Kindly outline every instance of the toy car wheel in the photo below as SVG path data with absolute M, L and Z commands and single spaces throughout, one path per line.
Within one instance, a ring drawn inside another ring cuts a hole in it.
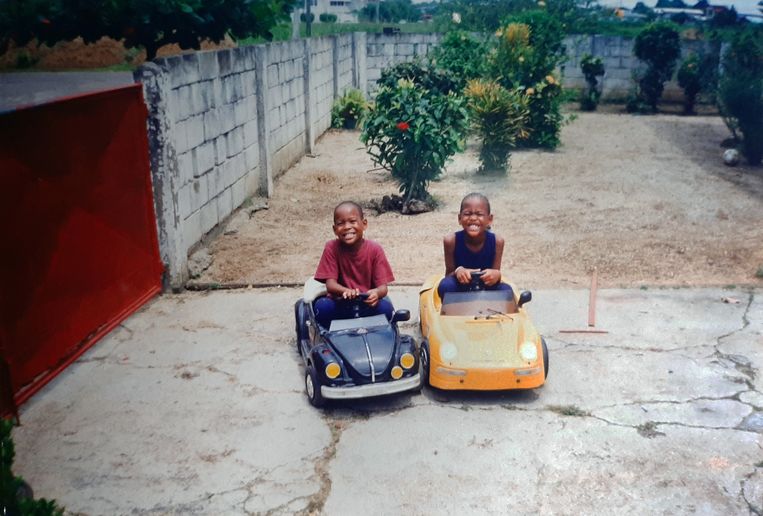
M 429 385 L 429 375 L 430 365 L 428 345 L 425 340 L 420 346 L 421 380 L 421 386 Z
M 549 358 L 548 349 L 546 344 L 545 339 L 541 338 L 542 346 L 542 350 L 544 366 L 544 379 L 547 378 L 549 366 Z
M 318 379 L 316 370 L 311 363 L 306 369 L 305 378 L 305 386 L 308 399 L 311 405 L 317 408 L 324 406 L 325 402 L 320 390 L 321 385 Z

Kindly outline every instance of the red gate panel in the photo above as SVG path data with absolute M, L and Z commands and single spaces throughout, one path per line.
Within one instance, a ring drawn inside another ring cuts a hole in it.
M 159 255 L 151 186 L 146 125 L 147 115 L 140 84 L 66 99 L 0 115 L 0 351 L 9 365 L 16 403 L 22 403 L 100 338 L 161 290 L 162 267 Z

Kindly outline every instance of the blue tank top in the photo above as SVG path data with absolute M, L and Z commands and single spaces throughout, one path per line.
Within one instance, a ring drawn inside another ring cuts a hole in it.
M 455 244 L 454 255 L 455 267 L 461 266 L 472 269 L 483 269 L 492 268 L 495 256 L 496 248 L 496 241 L 495 234 L 489 231 L 486 234 L 486 238 L 482 248 L 479 252 L 475 253 L 469 250 L 465 242 L 465 232 L 462 230 L 455 233 Z

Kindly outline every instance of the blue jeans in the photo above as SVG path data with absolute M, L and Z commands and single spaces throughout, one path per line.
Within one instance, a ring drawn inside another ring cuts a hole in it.
M 316 318 L 318 324 L 328 329 L 332 320 L 337 319 L 349 319 L 355 317 L 355 306 L 359 306 L 358 315 L 364 317 L 380 314 L 384 314 L 388 320 L 391 320 L 394 309 L 392 304 L 388 297 L 381 298 L 376 307 L 372 307 L 359 300 L 355 300 L 333 299 L 327 295 L 316 300 L 313 305 Z
M 465 292 L 469 290 L 469 284 L 460 284 L 454 275 L 450 275 L 443 278 L 438 285 L 438 293 L 441 299 L 443 299 L 445 293 L 450 292 Z M 502 290 L 511 291 L 511 287 L 505 283 L 499 282 L 490 287 L 482 285 L 484 290 Z

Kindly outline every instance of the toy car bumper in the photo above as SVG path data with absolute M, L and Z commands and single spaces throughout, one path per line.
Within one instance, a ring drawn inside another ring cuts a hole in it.
M 417 374 L 413 376 L 384 382 L 356 386 L 340 387 L 321 386 L 321 393 L 324 398 L 329 399 L 356 399 L 384 395 L 402 392 L 418 388 L 420 385 L 420 375 Z
M 518 369 L 457 369 L 437 365 L 431 370 L 429 381 L 432 386 L 440 389 L 451 390 L 498 390 L 521 389 L 531 389 L 539 387 L 545 383 L 544 372 L 542 366 Z

